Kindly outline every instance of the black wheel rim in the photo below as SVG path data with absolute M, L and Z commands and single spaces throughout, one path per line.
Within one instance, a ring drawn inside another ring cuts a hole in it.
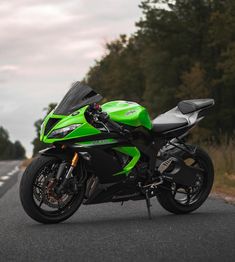
M 53 202 L 51 202 L 52 200 L 52 196 L 47 196 L 48 190 L 46 187 L 47 181 L 52 181 L 58 169 L 60 162 L 59 161 L 55 161 L 48 163 L 40 169 L 34 180 L 33 187 L 33 191 L 32 193 L 34 202 L 38 210 L 45 215 L 53 217 L 65 214 L 80 197 L 81 194 L 80 189 L 78 193 L 70 194 L 65 194 L 60 197 L 59 196 L 56 200 L 56 194 L 54 194 L 53 198 Z
M 198 202 L 205 191 L 207 187 L 207 183 L 206 168 L 205 164 L 199 159 L 195 159 L 189 158 L 184 160 L 188 160 L 188 159 L 192 160 L 192 163 L 188 165 L 193 167 L 200 168 L 201 171 L 202 169 L 203 176 L 198 174 L 195 186 L 191 187 L 185 187 L 178 185 L 174 183 L 172 184 L 171 191 L 174 201 L 183 206 L 191 206 Z

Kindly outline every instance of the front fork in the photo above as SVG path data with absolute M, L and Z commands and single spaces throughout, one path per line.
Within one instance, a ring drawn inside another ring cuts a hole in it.
M 57 189 L 56 192 L 58 194 L 63 194 L 63 191 L 65 187 L 68 182 L 68 180 L 72 177 L 72 173 L 74 169 L 75 168 L 76 168 L 79 158 L 79 156 L 77 152 L 75 152 L 73 157 L 71 163 L 70 167 L 63 181 Z M 57 182 L 63 173 L 66 165 L 66 163 L 65 162 L 64 162 L 60 164 L 58 171 L 56 175 L 57 180 Z M 74 190 L 77 191 L 77 189 Z
M 72 173 L 72 172 L 77 165 L 77 164 L 79 157 L 78 153 L 76 152 L 75 152 L 71 162 L 71 165 L 68 172 L 67 173 L 65 179 L 69 179 L 71 177 Z

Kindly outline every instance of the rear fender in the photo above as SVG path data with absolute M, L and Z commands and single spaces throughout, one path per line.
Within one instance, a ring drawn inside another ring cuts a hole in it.
M 194 157 L 196 152 L 197 147 L 192 145 L 182 143 L 178 143 L 177 140 L 178 139 L 172 139 L 168 145 L 163 147 L 160 151 L 161 156 L 162 155 L 166 154 L 170 156 L 173 156 L 182 158 L 182 156 L 186 154 L 189 156 Z

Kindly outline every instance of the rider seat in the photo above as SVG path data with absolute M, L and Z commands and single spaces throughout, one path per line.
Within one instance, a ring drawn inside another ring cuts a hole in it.
M 152 122 L 152 130 L 157 133 L 162 133 L 171 130 L 179 128 L 188 125 L 188 122 L 186 118 L 182 115 L 182 117 L 178 116 L 177 111 L 179 111 L 177 107 L 167 112 L 163 114 L 162 114 L 155 118 Z M 180 111 L 179 113 L 181 114 Z

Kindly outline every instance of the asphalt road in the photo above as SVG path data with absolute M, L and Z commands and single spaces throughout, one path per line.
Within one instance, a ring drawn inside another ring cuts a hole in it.
M 0 161 L 0 197 L 2 197 L 6 192 L 9 189 L 15 184 L 17 180 L 17 176 L 19 173 L 19 167 L 20 161 Z
M 12 182 L 9 186 L 5 183 L 0 186 L 0 192 L 5 191 L 0 200 L 0 262 L 11 261 L 95 261 L 184 261 L 221 261 L 226 262 L 235 261 L 235 205 L 225 204 L 222 200 L 210 199 L 195 213 L 188 215 L 172 215 L 163 210 L 159 205 L 156 200 L 152 200 L 152 208 L 153 220 L 148 220 L 144 201 L 134 202 L 130 201 L 123 205 L 117 204 L 102 204 L 90 206 L 82 206 L 72 218 L 61 224 L 51 225 L 42 225 L 35 222 L 26 215 L 21 207 L 18 195 L 19 182 L 15 183 L 18 171 L 11 176 Z M 16 163 L 5 162 L 0 164 L 0 178 L 15 169 Z M 6 192 L 5 188 L 10 186 L 12 187 Z

